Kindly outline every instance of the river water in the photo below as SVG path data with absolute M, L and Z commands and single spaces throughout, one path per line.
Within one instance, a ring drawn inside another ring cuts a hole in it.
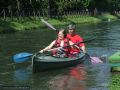
M 0 88 L 4 88 L 5 89 L 3 90 L 14 90 L 12 89 L 17 90 L 16 87 L 19 88 L 23 88 L 19 90 L 70 90 L 109 90 L 109 87 L 111 80 L 110 66 L 107 60 L 105 63 L 96 64 L 90 67 L 86 66 L 79 65 L 75 67 L 68 68 L 57 70 L 44 72 L 40 72 L 35 74 L 32 73 L 31 60 L 28 61 L 23 63 L 14 63 L 12 58 L 15 54 L 19 53 L 24 52 L 34 53 L 48 45 L 51 41 L 55 39 L 56 35 L 57 34 L 53 31 L 45 27 L 39 30 L 31 30 L 17 33 L 5 34 L 1 34 L 0 37 Z M 110 55 L 114 53 L 118 50 L 120 49 L 120 34 L 119 36 L 120 31 L 120 27 L 119 25 L 120 21 L 115 21 L 117 22 L 106 22 L 97 24 L 85 25 L 77 25 L 77 33 L 81 35 L 84 39 L 84 40 L 88 40 L 93 38 L 97 38 L 90 42 L 86 43 L 87 50 L 89 55 L 99 57 L 105 57 L 106 60 Z M 6 89 L 5 88 L 9 88 L 7 87 L 10 86 L 9 89 Z M 67 27 L 63 26 L 61 27 L 65 28 Z M 30 87 L 28 88 L 26 89 L 26 87 Z

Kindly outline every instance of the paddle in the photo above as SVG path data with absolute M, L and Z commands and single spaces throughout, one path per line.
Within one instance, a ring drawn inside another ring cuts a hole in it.
M 74 43 L 73 45 L 69 45 L 61 47 L 54 48 L 47 51 L 51 51 L 57 49 L 67 48 L 71 46 L 77 45 L 81 43 L 84 43 L 92 41 L 94 39 L 91 39 L 86 41 Z
M 22 53 L 15 54 L 13 57 L 14 62 L 17 63 L 21 63 L 27 61 L 31 58 L 31 56 L 35 55 L 34 54 L 26 52 L 22 52 Z M 81 43 L 84 43 L 92 41 L 94 39 L 91 39 L 86 41 L 80 42 L 78 42 L 72 45 L 68 45 L 63 47 L 54 48 L 47 51 L 51 51 L 56 49 L 65 48 L 75 45 L 77 45 Z
M 25 61 L 29 60 L 29 58 L 34 54 L 26 52 L 22 52 L 22 53 L 15 54 L 13 57 L 14 62 L 17 63 L 25 62 Z
M 97 57 L 93 57 L 86 53 L 86 55 L 87 55 L 91 58 L 91 62 L 92 64 L 101 63 L 102 61 Z M 57 31 L 57 29 L 52 25 L 43 19 L 40 20 L 44 23 L 44 24 L 50 28 L 55 31 Z M 94 40 L 95 38 L 92 39 L 87 41 L 81 42 L 83 43 Z M 79 43 L 79 42 L 78 41 L 78 43 Z
M 40 20 L 44 23 L 44 24 L 50 28 L 55 31 L 57 31 L 57 29 L 52 25 L 43 19 Z

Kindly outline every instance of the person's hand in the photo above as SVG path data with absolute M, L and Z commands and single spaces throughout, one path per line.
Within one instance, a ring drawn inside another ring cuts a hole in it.
M 42 53 L 45 51 L 43 50 L 38 51 L 41 53 Z

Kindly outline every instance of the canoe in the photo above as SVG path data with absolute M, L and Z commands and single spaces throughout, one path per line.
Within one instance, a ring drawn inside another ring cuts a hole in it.
M 120 66 L 114 66 L 116 67 L 112 67 L 111 70 L 113 72 L 120 72 Z
M 111 66 L 111 71 L 120 71 L 120 51 L 119 51 L 115 53 L 108 58 L 109 62 Z
M 48 55 L 43 55 L 39 54 L 33 55 L 32 60 L 32 65 L 33 73 L 45 71 L 50 70 L 58 69 L 68 67 L 74 66 L 78 64 L 82 63 L 86 64 L 91 62 L 89 62 L 90 60 L 90 59 L 86 54 L 82 53 L 80 53 L 77 57 L 71 58 L 62 57 L 62 58 L 52 56 Z M 85 60 L 88 59 L 89 59 L 89 60 Z
M 108 58 L 110 63 L 120 63 L 120 51 L 119 51 L 115 53 Z

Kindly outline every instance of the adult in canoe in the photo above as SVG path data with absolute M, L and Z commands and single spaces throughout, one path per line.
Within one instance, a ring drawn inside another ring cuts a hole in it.
M 60 29 L 58 33 L 58 35 L 57 39 L 53 41 L 50 45 L 41 50 L 40 49 L 40 53 L 44 53 L 43 52 L 51 50 L 53 56 L 67 57 L 73 57 L 70 52 L 72 52 L 69 50 L 73 50 L 70 48 L 75 48 L 73 47 L 80 48 L 76 45 L 73 46 L 75 47 L 71 46 L 75 43 L 71 42 L 67 37 L 66 39 L 66 33 L 64 29 Z M 51 49 L 52 48 L 54 49 Z
M 79 48 L 77 45 L 77 44 L 82 43 L 84 42 L 79 42 L 75 43 L 71 42 L 67 37 L 66 39 L 66 35 L 65 30 L 61 29 L 63 30 L 59 30 L 57 39 L 53 41 L 50 45 L 39 51 L 40 53 L 33 55 L 32 60 L 33 72 L 35 73 L 41 71 L 53 70 L 55 69 L 69 67 L 75 66 L 79 64 L 90 65 L 91 65 L 91 63 L 89 55 L 86 54 L 82 52 L 73 53 L 72 54 L 70 50 L 73 50 L 70 48 L 76 48 L 80 49 Z M 46 51 L 51 51 L 52 53 L 52 55 L 49 55 L 39 54 L 44 52 Z M 54 49 L 51 49 L 52 48 Z
M 81 36 L 76 33 L 76 25 L 75 24 L 70 24 L 68 25 L 68 34 L 67 34 L 67 38 L 73 42 L 73 43 L 77 43 L 77 42 L 83 42 L 83 38 Z M 81 49 L 84 53 L 86 53 L 86 48 L 85 48 L 85 44 L 84 43 L 81 43 L 76 46 L 79 46 L 77 48 L 71 48 L 71 50 L 70 49 L 71 53 L 77 53 L 80 52 Z M 79 48 L 78 48 L 79 47 Z

